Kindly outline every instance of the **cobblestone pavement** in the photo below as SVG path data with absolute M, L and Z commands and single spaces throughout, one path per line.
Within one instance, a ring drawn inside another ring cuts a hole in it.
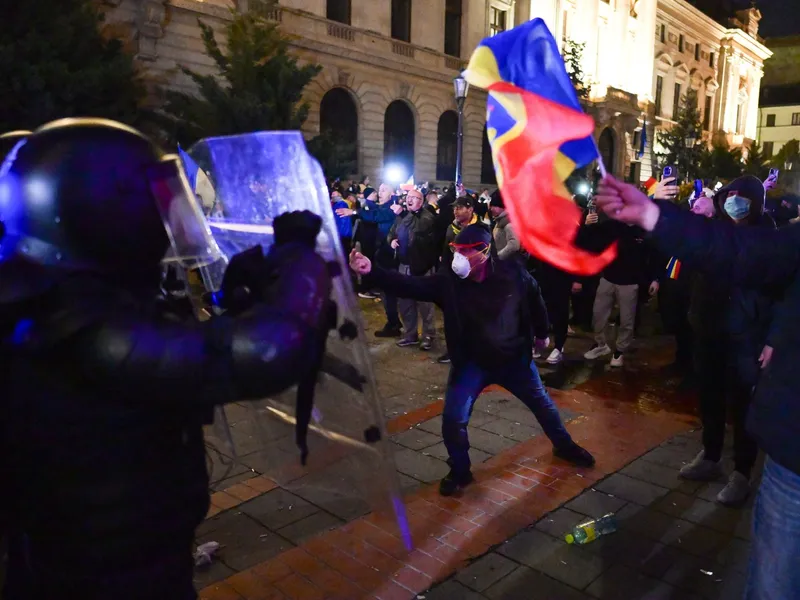
M 448 470 L 439 429 L 447 367 L 434 362 L 439 353 L 397 348 L 392 341 L 375 341 L 371 347 L 415 547 L 409 554 L 390 516 L 374 513 L 357 497 L 331 499 L 302 487 L 280 488 L 257 469 L 236 468 L 217 484 L 209 517 L 198 532 L 198 543 L 214 539 L 224 546 L 211 568 L 197 573 L 196 583 L 203 599 L 418 598 L 620 598 L 734 598 L 743 582 L 750 508 L 737 511 L 716 507 L 712 500 L 721 483 L 697 486 L 676 479 L 677 468 L 696 454 L 698 442 L 693 400 L 666 373 L 670 350 L 664 338 L 645 336 L 622 370 L 611 371 L 606 363 L 588 364 L 581 357 L 592 341 L 585 336 L 569 338 L 565 363 L 556 368 L 541 367 L 542 374 L 574 438 L 593 452 L 599 463 L 592 470 L 580 470 L 555 459 L 533 416 L 502 388 L 488 389 L 479 399 L 469 428 L 477 482 L 458 498 L 439 498 L 436 483 Z M 570 547 L 560 538 L 565 531 L 587 516 L 599 516 L 613 510 L 620 516 L 620 531 L 585 547 Z M 370 331 L 383 326 L 378 303 L 363 303 Z M 320 477 L 335 477 L 328 468 Z

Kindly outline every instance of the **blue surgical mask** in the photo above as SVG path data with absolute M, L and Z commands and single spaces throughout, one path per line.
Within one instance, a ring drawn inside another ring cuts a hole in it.
M 731 195 L 725 201 L 723 207 L 725 211 L 732 219 L 739 220 L 747 217 L 750 211 L 751 201 L 750 199 L 736 195 Z

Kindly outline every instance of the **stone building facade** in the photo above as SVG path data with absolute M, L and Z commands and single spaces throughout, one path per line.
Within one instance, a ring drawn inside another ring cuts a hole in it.
M 755 8 L 739 11 L 727 25 L 718 23 L 683 0 L 659 0 L 655 36 L 655 67 L 652 92 L 652 112 L 656 129 L 669 128 L 673 123 L 682 98 L 690 89 L 696 91 L 705 140 L 724 137 L 731 146 L 747 146 L 757 138 L 759 91 L 765 62 L 772 54 L 758 35 L 758 25 L 762 14 Z
M 709 136 L 718 130 L 736 145 L 756 137 L 758 90 L 762 63 L 770 54 L 757 37 L 758 10 L 742 11 L 741 22 L 726 28 L 680 0 L 344 0 L 282 0 L 272 17 L 293 39 L 297 54 L 324 67 L 305 93 L 312 110 L 305 128 L 309 137 L 328 130 L 356 142 L 358 171 L 380 181 L 388 165 L 398 166 L 418 181 L 449 181 L 454 175 L 457 116 L 452 83 L 479 42 L 485 37 L 532 18 L 543 17 L 560 44 L 569 39 L 584 44 L 583 69 L 591 91 L 587 109 L 594 117 L 599 148 L 610 173 L 640 181 L 650 176 L 654 128 L 670 127 L 674 95 L 680 84 L 682 93 L 691 86 L 700 92 L 703 111 L 710 96 Z M 108 19 L 133 25 L 140 60 L 154 75 L 179 88 L 192 89 L 177 65 L 208 73 L 214 66 L 204 54 L 197 24 L 198 18 L 217 28 L 236 10 L 247 10 L 247 0 L 99 0 L 109 7 Z M 490 186 L 494 181 L 490 153 L 485 135 L 485 92 L 472 88 L 465 105 L 463 175 L 467 187 Z M 643 125 L 648 124 L 648 150 L 640 160 L 637 152 Z

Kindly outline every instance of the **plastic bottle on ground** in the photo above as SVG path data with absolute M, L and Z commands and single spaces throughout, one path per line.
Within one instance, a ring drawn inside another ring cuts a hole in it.
M 600 518 L 589 520 L 576 526 L 570 533 L 566 534 L 565 539 L 568 544 L 575 544 L 582 545 L 587 544 L 602 536 L 615 532 L 617 529 L 617 523 L 613 513 L 610 513 Z

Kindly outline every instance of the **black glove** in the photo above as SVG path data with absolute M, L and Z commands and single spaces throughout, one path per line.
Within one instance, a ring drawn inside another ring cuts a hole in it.
M 321 230 L 322 220 L 320 217 L 309 211 L 292 211 L 294 212 L 283 213 L 274 220 L 274 245 L 279 246 L 291 243 L 296 243 L 301 244 L 312 249 L 316 247 L 316 240 Z

